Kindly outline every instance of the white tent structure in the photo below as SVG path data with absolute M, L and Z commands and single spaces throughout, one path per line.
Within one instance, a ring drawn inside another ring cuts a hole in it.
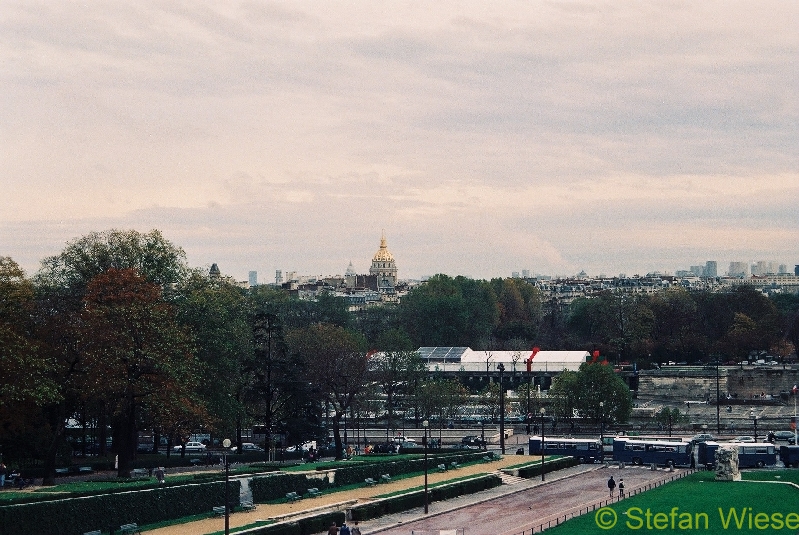
M 475 351 L 467 347 L 422 347 L 417 350 L 430 371 L 480 373 L 495 372 L 499 363 L 503 364 L 506 372 L 527 372 L 527 360 L 532 359 L 530 363 L 530 372 L 535 373 L 550 372 L 557 373 L 564 370 L 577 371 L 580 365 L 590 359 L 590 353 L 586 351 L 533 351 L 529 350 L 517 351 Z

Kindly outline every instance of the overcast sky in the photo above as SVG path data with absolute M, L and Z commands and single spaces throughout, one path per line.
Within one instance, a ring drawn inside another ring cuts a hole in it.
M 243 280 L 255 269 L 261 282 L 273 281 L 276 268 L 311 275 L 343 274 L 351 260 L 357 272 L 367 272 L 383 231 L 403 279 L 441 273 L 491 279 L 523 270 L 551 275 L 671 272 L 716 259 L 722 272 L 732 260 L 799 264 L 799 1 L 746 1 L 392 2 L 360 1 L 79 2 L 26 0 L 0 2 L 0 255 L 12 257 L 32 276 L 45 256 L 59 253 L 70 239 L 110 228 L 162 231 L 166 238 L 185 249 L 191 266 L 218 264 L 223 273 Z

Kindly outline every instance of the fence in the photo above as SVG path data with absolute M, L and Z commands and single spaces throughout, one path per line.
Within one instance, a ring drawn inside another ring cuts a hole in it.
M 547 529 L 552 527 L 557 526 L 566 521 L 581 515 L 589 513 L 606 506 L 620 501 L 620 497 L 612 497 L 614 498 L 603 499 L 585 506 L 581 506 L 568 510 L 564 513 L 548 519 L 533 527 L 529 530 L 525 530 L 513 535 L 531 535 L 542 532 Z M 662 480 L 653 482 L 630 489 L 625 489 L 625 499 L 668 483 L 694 473 L 696 469 L 689 469 L 682 472 L 676 473 L 670 477 Z

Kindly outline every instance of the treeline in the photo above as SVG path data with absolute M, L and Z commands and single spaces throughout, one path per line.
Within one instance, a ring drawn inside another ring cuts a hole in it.
M 538 289 L 520 279 L 476 280 L 438 275 L 412 291 L 399 304 L 373 307 L 352 315 L 343 299 L 324 293 L 314 302 L 295 299 L 280 289 L 262 286 L 246 290 L 224 278 L 210 279 L 207 272 L 188 267 L 183 250 L 163 238 L 159 232 L 111 231 L 90 234 L 67 244 L 60 254 L 43 260 L 40 270 L 30 278 L 9 258 L 0 257 L 0 440 L 4 459 L 39 459 L 49 475 L 73 450 L 67 439 L 67 423 L 97 430 L 98 448 L 104 453 L 109 428 L 121 475 L 128 475 L 135 462 L 138 431 L 146 429 L 176 445 L 198 430 L 241 441 L 242 430 L 256 424 L 291 444 L 307 438 L 325 437 L 331 427 L 340 453 L 342 420 L 354 414 L 370 414 L 391 428 L 399 411 L 441 423 L 465 404 L 469 394 L 459 383 L 428 376 L 414 349 L 423 346 L 467 346 L 476 349 L 598 349 L 608 360 L 637 361 L 739 359 L 758 349 L 785 357 L 798 342 L 797 296 L 767 297 L 743 287 L 727 293 L 696 293 L 675 289 L 651 296 L 606 292 L 565 306 L 557 300 L 544 299 Z M 481 396 L 482 406 L 496 406 L 498 392 L 489 388 Z

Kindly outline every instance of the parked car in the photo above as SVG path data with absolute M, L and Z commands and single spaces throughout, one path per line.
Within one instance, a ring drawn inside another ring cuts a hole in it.
M 795 445 L 795 436 L 794 431 L 784 430 L 786 431 L 775 431 L 774 436 L 775 440 L 780 441 L 787 441 L 789 445 Z
M 206 448 L 206 445 L 200 442 L 187 442 L 185 445 L 185 452 L 205 452 Z M 173 452 L 180 453 L 183 447 L 184 446 L 178 445 L 173 447 Z
M 461 443 L 472 446 L 481 447 L 487 443 L 481 437 L 474 435 L 467 435 L 462 438 Z
M 711 434 L 705 433 L 701 433 L 693 436 L 692 439 L 693 442 L 706 442 L 715 440 L 715 437 Z
M 253 443 L 247 442 L 242 443 L 241 450 L 236 446 L 231 447 L 230 450 L 234 453 L 260 452 L 264 452 L 265 450 L 259 446 Z
M 754 443 L 755 441 L 754 437 L 750 436 L 737 436 L 731 441 L 735 442 L 750 443 Z

